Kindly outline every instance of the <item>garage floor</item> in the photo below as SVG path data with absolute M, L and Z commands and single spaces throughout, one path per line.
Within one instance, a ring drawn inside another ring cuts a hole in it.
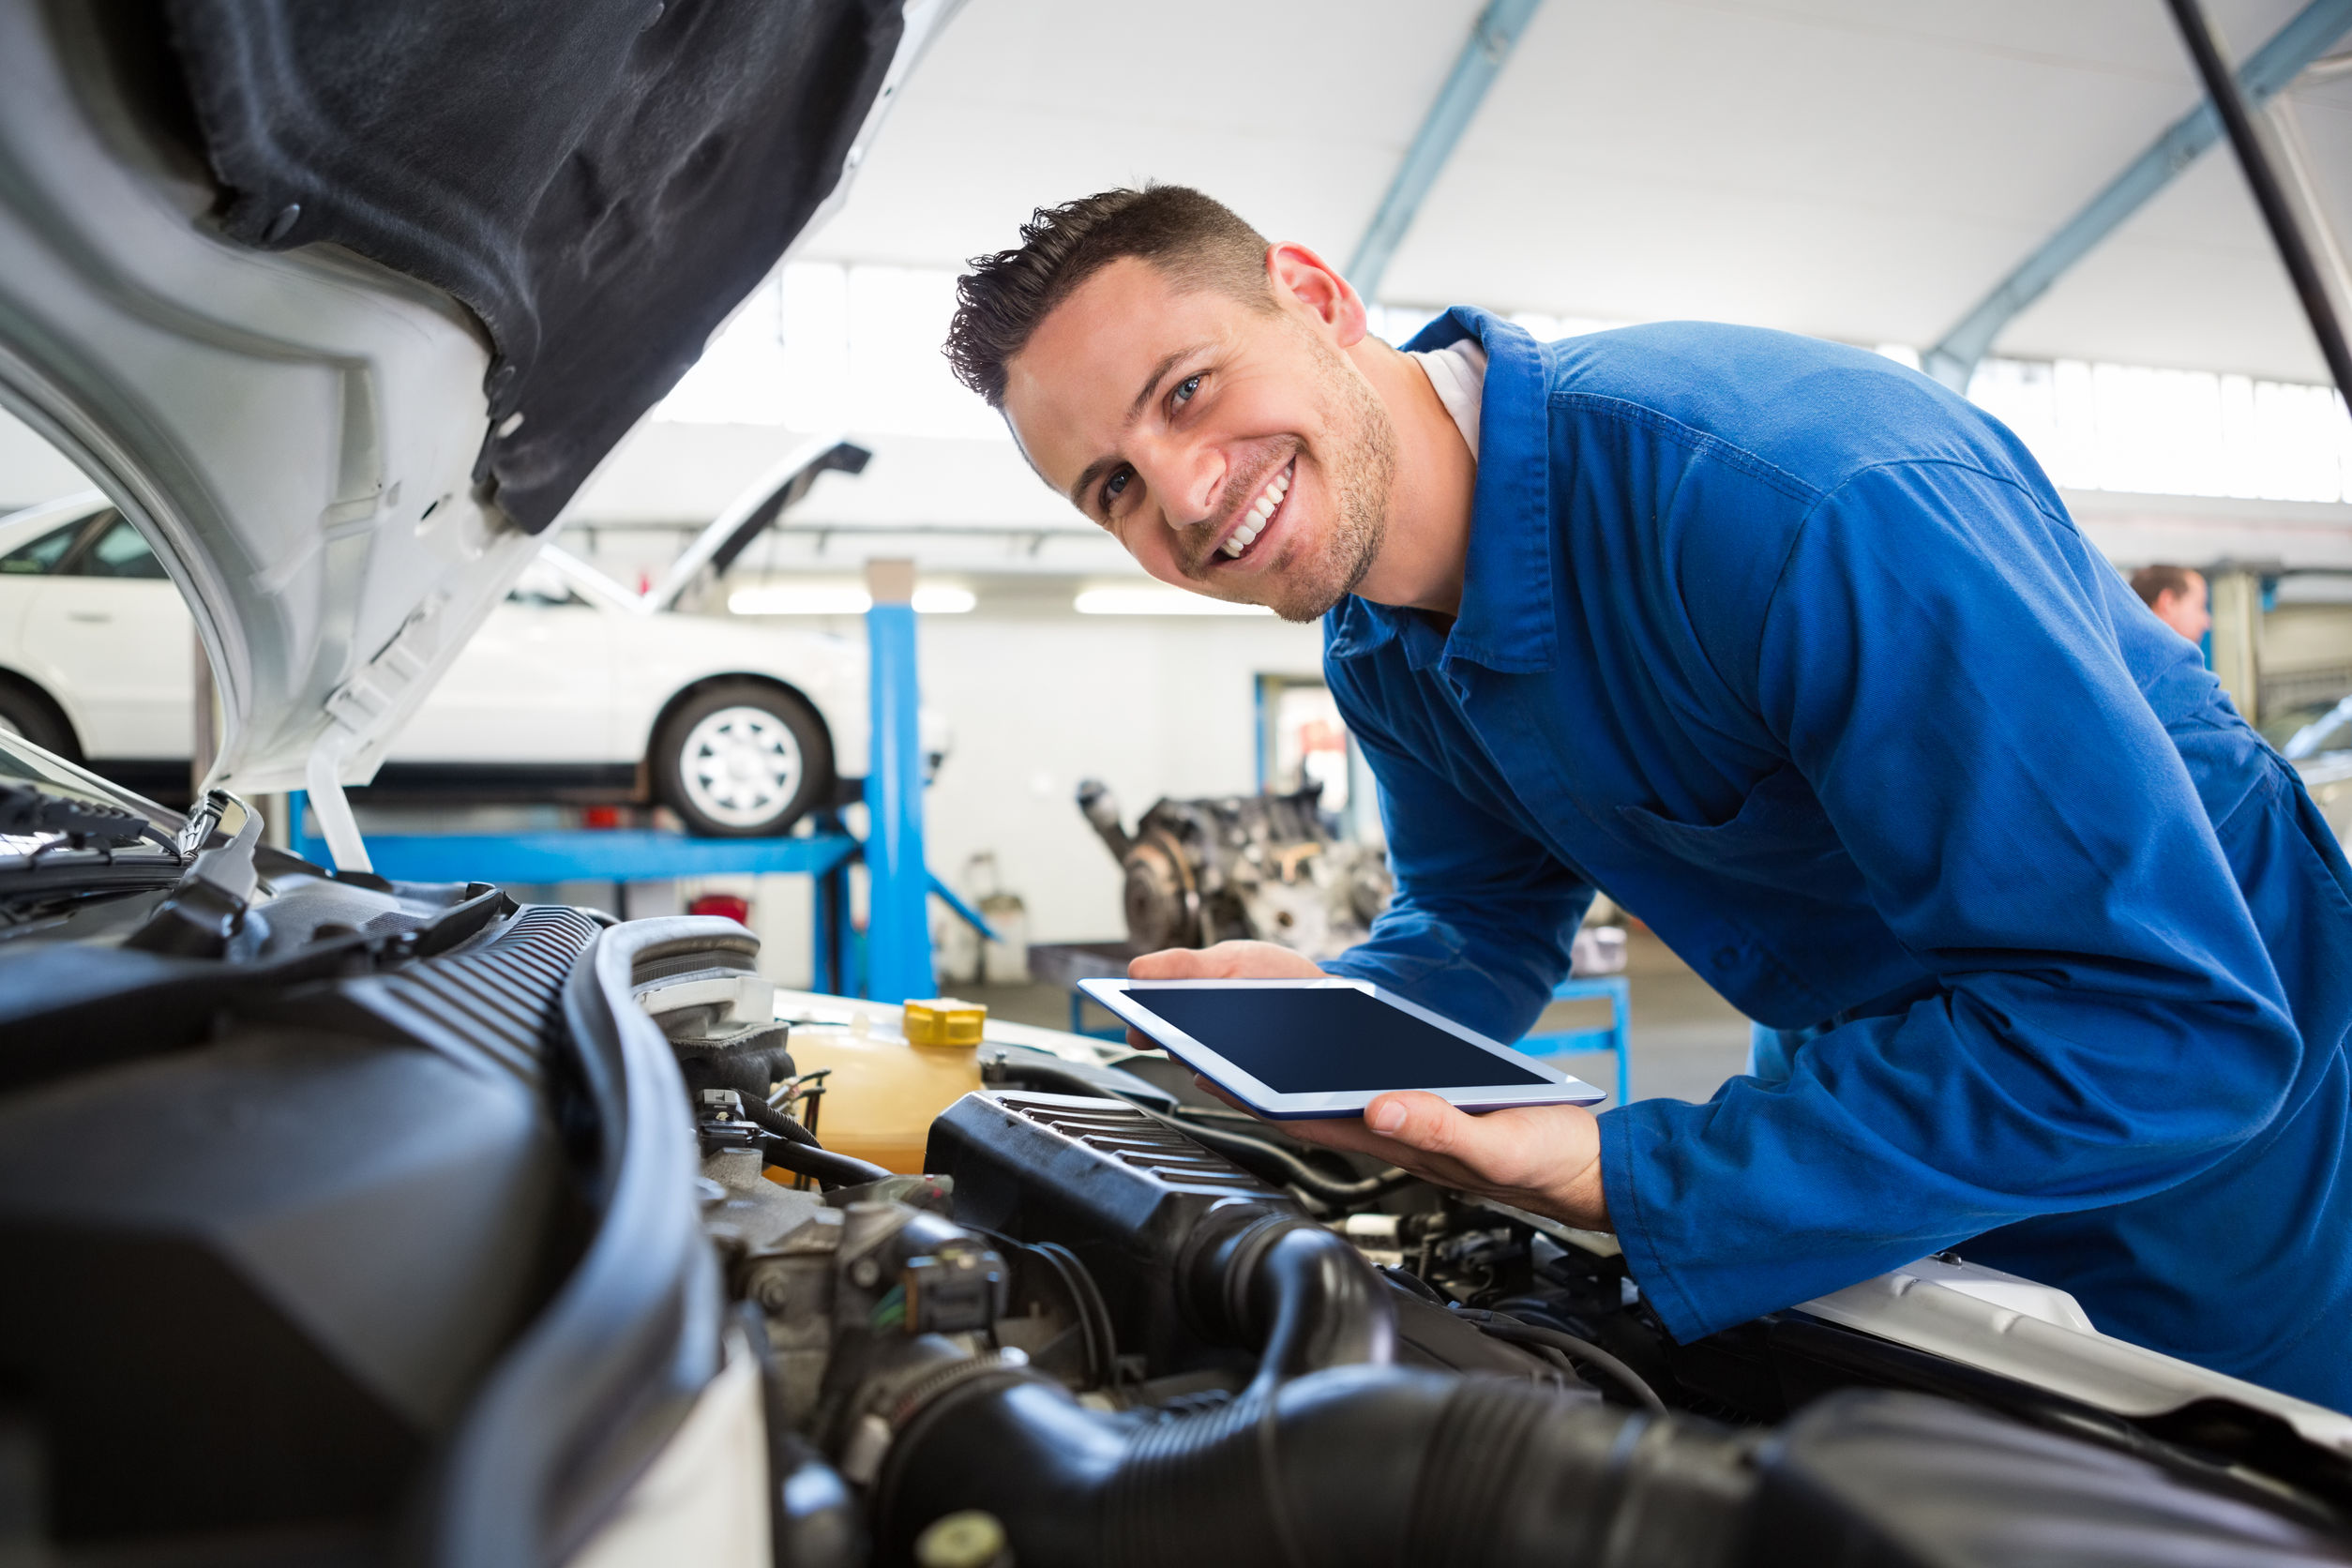
M 1630 939 L 1632 1080 L 1635 1097 L 1666 1096 L 1702 1101 L 1744 1066 L 1748 1046 L 1748 1021 L 1646 929 L 1636 929 Z M 1068 1028 L 1068 996 L 1061 988 L 1041 984 L 1022 987 L 961 986 L 956 993 L 988 1003 L 993 1017 L 1054 1028 Z M 1546 1029 L 1595 1028 L 1606 1024 L 1606 1003 L 1556 1003 L 1542 1022 Z M 1614 1083 L 1613 1064 L 1606 1053 L 1562 1058 L 1567 1069 L 1604 1088 Z

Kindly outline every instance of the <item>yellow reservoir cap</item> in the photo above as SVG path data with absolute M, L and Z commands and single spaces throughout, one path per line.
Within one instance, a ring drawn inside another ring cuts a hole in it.
M 984 1004 L 948 998 L 907 1002 L 902 1006 L 903 1033 L 909 1044 L 919 1047 L 976 1048 L 981 1043 L 988 1010 Z

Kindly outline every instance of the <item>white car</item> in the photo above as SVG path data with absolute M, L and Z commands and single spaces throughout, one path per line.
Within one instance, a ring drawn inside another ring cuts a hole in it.
M 767 622 L 676 612 L 677 599 L 705 565 L 708 550 L 692 550 L 653 592 L 639 596 L 550 545 L 518 579 L 394 741 L 372 783 L 383 792 L 657 799 L 697 833 L 715 836 L 777 835 L 866 771 L 867 719 L 865 648 L 847 638 Z M 194 626 L 179 592 L 144 539 L 102 494 L 91 490 L 0 519 L 0 726 L 150 794 L 186 791 L 193 727 Z M 926 713 L 924 749 L 934 758 L 945 750 L 944 729 Z M 722 545 L 732 531 L 724 518 L 704 539 Z

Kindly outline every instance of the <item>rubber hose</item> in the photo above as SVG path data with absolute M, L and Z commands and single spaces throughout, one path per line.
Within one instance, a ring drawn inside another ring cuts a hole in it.
M 1601 1369 L 1645 1410 L 1657 1416 L 1667 1414 L 1667 1408 L 1659 1395 L 1633 1367 L 1610 1352 L 1584 1339 L 1560 1331 L 1523 1322 L 1501 1314 L 1462 1313 L 1462 1317 L 1490 1335 L 1508 1342 L 1546 1347 Z
M 740 1114 L 775 1137 L 822 1150 L 822 1145 L 814 1134 L 796 1120 L 755 1096 L 739 1094 Z
M 1374 1199 L 1419 1179 L 1395 1167 L 1359 1181 L 1340 1182 L 1317 1170 L 1290 1151 L 1262 1138 L 1180 1116 L 1161 1119 L 1181 1133 L 1218 1152 L 1242 1159 L 1244 1153 L 1281 1173 L 1272 1178 L 1292 1185 L 1327 1206 L 1343 1207 Z
M 1337 1367 L 1202 1415 L 1172 1420 L 1150 1411 L 1115 1415 L 1083 1410 L 1064 1389 L 1040 1380 L 953 1392 L 912 1420 L 890 1453 L 875 1496 L 882 1562 L 906 1562 L 914 1534 L 934 1519 L 963 1508 L 985 1508 L 1003 1523 L 1021 1568 L 1067 1568 L 1114 1561 L 1138 1568 L 1294 1568 L 1299 1560 L 1384 1568 L 1436 1562 L 1476 1562 L 1495 1568 L 1605 1568 L 1654 1563 L 1722 1568 L 1735 1560 L 1743 1506 L 1753 1486 L 1744 1440 L 1681 1420 L 1661 1421 L 1518 1382 L 1387 1367 Z
M 1248 1393 L 1262 1397 L 1290 1377 L 1340 1364 L 1389 1363 L 1395 1354 L 1395 1319 L 1393 1291 L 1349 1242 L 1329 1229 L 1289 1215 L 1258 1214 L 1229 1229 L 1203 1232 L 1185 1269 L 1193 1311 L 1214 1334 L 1259 1348 L 1259 1368 Z
M 812 1143 L 803 1143 L 771 1135 L 763 1153 L 763 1159 L 787 1170 L 814 1178 L 823 1188 L 858 1184 L 887 1179 L 894 1173 L 876 1164 L 827 1151 Z

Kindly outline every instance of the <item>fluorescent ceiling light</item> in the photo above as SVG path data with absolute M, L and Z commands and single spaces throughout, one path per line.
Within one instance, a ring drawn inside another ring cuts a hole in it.
M 960 614 L 972 611 L 976 603 L 976 596 L 972 591 L 960 587 L 939 585 L 917 585 L 912 596 L 912 605 L 917 612 L 927 614 Z
M 872 605 L 867 590 L 852 584 L 778 584 L 744 587 L 731 593 L 728 602 L 731 612 L 745 615 L 843 616 L 864 614 Z M 977 596 L 966 588 L 942 585 L 918 585 L 912 600 L 916 612 L 929 614 L 961 614 L 974 610 Z
M 871 605 L 867 591 L 852 584 L 766 584 L 737 589 L 731 594 L 728 607 L 732 613 L 747 615 L 862 615 Z
M 1227 602 L 1170 587 L 1118 586 L 1090 588 L 1078 593 L 1073 607 L 1083 615 L 1272 615 L 1274 611 L 1264 606 Z

